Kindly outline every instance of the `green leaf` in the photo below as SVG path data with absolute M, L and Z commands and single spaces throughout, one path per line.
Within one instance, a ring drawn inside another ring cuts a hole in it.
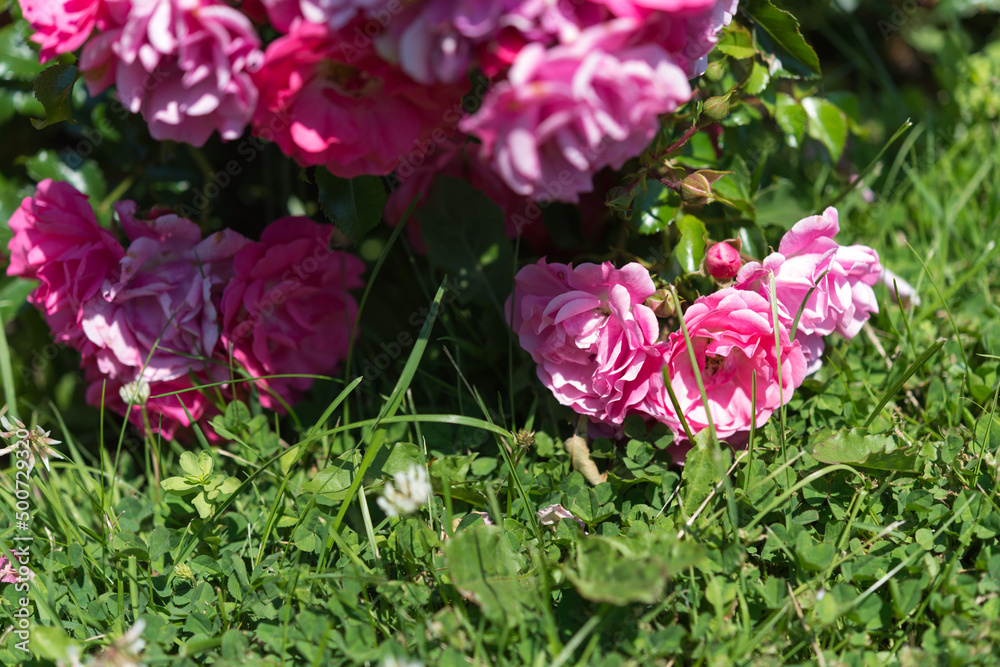
M 199 456 L 194 453 L 189 451 L 184 451 L 179 458 L 179 464 L 186 475 L 197 478 L 201 477 L 202 470 L 200 462 Z
M 428 259 L 448 273 L 450 283 L 459 294 L 459 300 L 465 302 L 476 296 L 489 298 L 501 310 L 504 296 L 495 291 L 498 286 L 507 284 L 513 272 L 513 255 L 510 241 L 504 233 L 503 214 L 499 207 L 480 191 L 473 188 L 467 181 L 449 177 L 439 177 L 436 181 L 420 213 L 421 228 L 428 248 Z M 542 224 L 539 220 L 528 224 Z
M 712 439 L 708 428 L 694 435 L 694 448 L 687 454 L 682 475 L 683 488 L 681 494 L 684 510 L 689 517 L 694 513 L 718 482 L 723 479 L 729 466 L 730 452 L 729 448 L 722 448 Z
M 33 126 L 37 129 L 41 129 L 49 125 L 66 120 L 73 122 L 72 113 L 72 101 L 71 97 L 74 85 L 78 75 L 78 68 L 74 65 L 58 63 L 45 69 L 34 81 L 34 96 L 43 105 L 46 115 L 44 120 L 31 119 Z
M 226 407 L 223 424 L 224 428 L 232 432 L 238 432 L 242 427 L 250 422 L 251 418 L 251 414 L 249 409 L 245 403 L 239 400 L 232 400 Z
M 213 506 L 206 498 L 204 493 L 198 493 L 191 502 L 197 510 L 201 518 L 204 519 L 208 518 L 213 513 Z
M 744 26 L 734 22 L 724 29 L 722 34 L 715 48 L 725 54 L 738 60 L 752 58 L 757 52 L 750 31 Z
M 591 601 L 622 605 L 633 603 L 653 604 L 663 599 L 665 585 L 670 577 L 702 561 L 703 553 L 697 545 L 689 542 L 679 542 L 668 533 L 637 537 L 608 537 L 596 535 L 582 537 L 577 541 L 575 559 L 565 569 L 566 576 L 581 596 Z
M 746 9 L 756 22 L 755 35 L 761 49 L 779 56 L 786 54 L 792 58 L 781 58 L 781 65 L 795 74 L 810 77 L 820 76 L 820 64 L 819 59 L 812 47 L 808 44 L 801 34 L 797 20 L 788 12 L 777 8 L 768 0 L 759 0 L 750 4 Z
M 843 111 L 827 100 L 815 97 L 811 97 L 802 100 L 802 106 L 808 118 L 807 129 L 809 136 L 820 141 L 830 153 L 833 163 L 839 161 L 842 152 L 847 138 L 848 128 L 846 117 Z
M 370 231 L 380 223 L 387 196 L 380 179 L 375 176 L 365 175 L 350 179 L 336 177 L 324 168 L 318 167 L 314 175 L 319 189 L 319 202 L 325 216 L 356 244 Z
M 61 661 L 66 659 L 67 651 L 71 646 L 79 646 L 65 631 L 60 625 L 48 626 L 37 624 L 32 624 L 29 647 L 32 656 L 53 661 Z
M 102 170 L 94 160 L 87 159 L 82 161 L 79 168 L 75 169 L 62 161 L 54 150 L 44 150 L 26 159 L 25 163 L 28 173 L 34 180 L 39 181 L 48 178 L 59 181 L 66 181 L 91 199 L 94 204 L 105 197 L 107 190 L 107 185 Z
M 674 256 L 684 271 L 690 273 L 698 271 L 704 258 L 706 229 L 704 224 L 700 219 L 686 213 L 678 219 L 676 223 L 681 236 L 674 251 Z
M 149 549 L 145 542 L 138 536 L 134 533 L 126 530 L 116 534 L 112 540 L 111 544 L 112 550 L 116 552 L 119 557 L 125 557 L 134 556 L 139 559 L 144 560 L 149 560 Z
M 169 493 L 176 495 L 185 495 L 190 493 L 197 489 L 201 488 L 200 485 L 191 484 L 182 477 L 177 476 L 161 480 L 160 484 L 163 489 Z
M 641 234 L 646 235 L 656 234 L 665 229 L 674 221 L 679 209 L 679 200 L 675 195 L 676 205 L 670 205 L 669 200 L 674 192 L 658 180 L 650 179 L 645 182 L 645 191 L 640 190 L 633 202 L 633 207 L 630 222 Z
M 520 574 L 525 564 L 525 557 L 511 546 L 510 536 L 496 526 L 479 524 L 458 533 L 445 544 L 445 552 L 452 582 L 464 597 L 480 606 L 484 615 L 494 621 L 512 627 L 524 620 L 527 611 L 532 609 L 536 583 L 531 576 Z
M 805 133 L 808 117 L 805 110 L 801 104 L 791 96 L 785 93 L 778 93 L 775 109 L 775 120 L 785 134 L 788 144 L 794 148 L 801 146 Z
M 758 95 L 764 92 L 768 85 L 771 79 L 771 75 L 769 69 L 763 64 L 755 60 L 752 65 L 751 73 L 747 79 L 746 86 L 746 92 L 752 95 Z
M 822 463 L 858 465 L 870 468 L 906 472 L 922 472 L 925 463 L 915 453 L 905 451 L 897 445 L 894 437 L 885 435 L 870 435 L 866 429 L 856 428 L 839 431 L 816 444 L 813 449 L 812 456 Z
M 353 464 L 349 461 L 338 459 L 318 473 L 302 487 L 303 492 L 323 495 L 332 498 L 339 498 L 351 485 L 354 469 Z

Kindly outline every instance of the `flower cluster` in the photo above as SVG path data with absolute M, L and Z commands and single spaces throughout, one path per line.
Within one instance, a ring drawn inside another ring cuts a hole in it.
M 216 131 L 223 140 L 237 139 L 250 126 L 254 135 L 272 141 L 302 166 L 321 165 L 342 177 L 398 171 L 403 181 L 415 170 L 429 171 L 429 178 L 463 158 L 476 163 L 468 168 L 500 204 L 524 199 L 574 202 L 593 189 L 592 176 L 603 167 L 619 168 L 648 145 L 659 129 L 658 115 L 672 112 L 693 95 L 689 79 L 704 73 L 708 54 L 737 9 L 737 0 L 276 0 L 232 4 L 221 0 L 19 0 L 43 61 L 80 49 L 79 66 L 93 95 L 114 85 L 122 105 L 145 118 L 153 138 L 202 145 Z M 260 24 L 277 37 L 265 45 L 258 31 Z
M 537 365 L 537 375 L 560 403 L 600 424 L 618 428 L 630 414 L 666 424 L 681 441 L 713 425 L 719 438 L 736 440 L 753 425 L 760 426 L 793 395 L 806 376 L 820 368 L 824 337 L 835 332 L 846 338 L 853 338 L 878 307 L 873 288 L 883 271 L 876 251 L 863 245 L 841 246 L 833 239 L 839 230 L 837 211 L 831 207 L 822 214 L 798 221 L 784 236 L 777 251 L 760 262 L 749 262 L 736 272 L 727 260 L 725 276 L 736 281 L 691 303 L 683 314 L 687 337 L 679 330 L 662 335 L 654 310 L 656 287 L 648 271 L 636 262 L 617 270 L 611 263 L 571 266 L 540 261 L 519 270 L 507 309 L 512 328 Z
M 363 262 L 349 254 L 329 249 L 333 228 L 305 218 L 284 217 L 269 225 L 257 243 L 229 229 L 203 237 L 197 224 L 161 208 L 140 217 L 135 201 L 119 201 L 114 208 L 128 245 L 124 248 L 111 232 L 101 227 L 85 196 L 68 184 L 45 179 L 11 216 L 8 275 L 40 281 L 28 299 L 44 314 L 55 339 L 80 351 L 90 404 L 107 406 L 141 426 L 150 425 L 169 439 L 178 426 L 188 426 L 216 412 L 210 394 L 194 388 L 219 383 L 221 395 L 232 376 L 230 358 L 252 378 L 278 374 L 313 374 L 331 372 L 345 356 L 358 307 L 348 291 L 362 285 Z M 299 377 L 256 380 L 263 405 L 277 408 L 300 399 L 313 380 Z

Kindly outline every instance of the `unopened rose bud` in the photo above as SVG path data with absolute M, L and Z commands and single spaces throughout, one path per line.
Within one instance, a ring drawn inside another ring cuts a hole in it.
M 709 275 L 717 280 L 726 282 L 735 278 L 741 267 L 741 260 L 739 251 L 727 242 L 720 242 L 711 246 L 706 253 L 705 266 L 706 271 Z
M 646 300 L 645 305 L 651 309 L 657 317 L 664 318 L 672 317 L 675 312 L 673 302 L 670 298 L 666 289 L 658 290 Z

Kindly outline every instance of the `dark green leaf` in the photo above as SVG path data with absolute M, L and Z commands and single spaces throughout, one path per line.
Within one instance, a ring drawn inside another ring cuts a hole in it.
M 695 512 L 717 483 L 722 480 L 729 466 L 730 452 L 728 448 L 720 448 L 719 444 L 712 440 L 708 429 L 704 429 L 694 436 L 694 448 L 687 454 L 682 475 L 683 487 L 681 494 L 685 511 L 689 516 Z
M 46 114 L 44 120 L 32 119 L 32 123 L 36 129 L 41 129 L 49 125 L 66 120 L 73 122 L 71 93 L 78 75 L 78 68 L 74 65 L 58 63 L 47 68 L 34 80 L 34 96 L 44 106 Z
M 778 93 L 775 109 L 775 119 L 779 126 L 785 134 L 789 145 L 793 147 L 800 147 L 805 134 L 805 130 L 808 118 L 805 110 L 802 105 L 791 96 L 785 93 Z
M 387 196 L 379 177 L 365 175 L 350 179 L 336 177 L 320 166 L 314 174 L 319 188 L 319 202 L 325 216 L 355 243 L 359 242 L 366 234 L 380 223 Z
M 792 58 L 781 58 L 782 66 L 796 74 L 813 77 L 820 75 L 820 62 L 814 50 L 805 40 L 800 32 L 797 20 L 789 13 L 776 7 L 768 0 L 759 0 L 750 4 L 747 10 L 756 23 L 755 35 L 762 50 L 774 52 L 779 56 L 786 55 Z
M 30 29 L 26 22 L 13 22 L 0 29 L 0 79 L 9 80 L 31 81 L 37 77 L 42 68 L 39 62 L 37 53 L 27 43 L 26 34 Z
M 94 160 L 83 160 L 78 168 L 73 168 L 63 161 L 54 150 L 43 150 L 25 161 L 29 175 L 38 182 L 48 177 L 58 181 L 66 181 L 84 194 L 91 198 L 91 204 L 96 205 L 107 194 L 107 186 L 103 172 Z
M 646 180 L 645 191 L 640 188 L 633 202 L 633 210 L 631 216 L 631 223 L 641 234 L 649 235 L 658 233 L 669 226 L 674 220 L 679 208 L 679 198 L 673 197 L 676 201 L 674 205 L 668 203 L 673 191 L 656 179 Z

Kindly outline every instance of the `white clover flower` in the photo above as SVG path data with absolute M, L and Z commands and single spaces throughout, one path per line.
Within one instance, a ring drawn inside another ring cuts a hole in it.
M 0 455 L 10 454 L 16 450 L 21 449 L 19 457 L 27 459 L 27 471 L 29 476 L 35 465 L 36 458 L 41 460 L 46 470 L 49 471 L 49 457 L 53 456 L 60 459 L 65 459 L 62 455 L 48 445 L 61 444 L 61 441 L 54 440 L 49 437 L 50 432 L 44 431 L 37 425 L 29 431 L 19 419 L 12 418 L 13 424 L 4 416 L 0 416 L 0 422 L 6 431 L 0 432 L 0 437 L 8 441 L 14 440 L 9 447 L 0 449 Z
M 140 379 L 126 384 L 119 388 L 119 395 L 124 403 L 133 405 L 144 406 L 148 400 L 150 395 L 150 387 L 148 383 Z
M 418 660 L 413 660 L 406 658 L 401 659 L 394 656 L 389 656 L 381 662 L 380 667 L 424 667 L 424 663 Z
M 377 501 L 379 506 L 388 517 L 412 514 L 418 511 L 430 498 L 432 490 L 426 468 L 421 465 L 413 465 L 408 471 L 395 473 L 393 481 L 386 483 L 383 494 Z

